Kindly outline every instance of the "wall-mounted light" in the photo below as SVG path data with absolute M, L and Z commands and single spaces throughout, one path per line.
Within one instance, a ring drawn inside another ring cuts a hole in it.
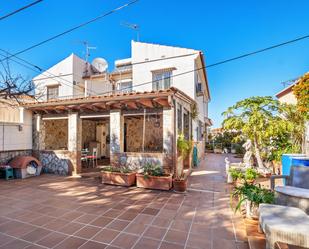
M 18 125 L 18 130 L 20 133 L 23 129 L 23 126 L 22 125 Z

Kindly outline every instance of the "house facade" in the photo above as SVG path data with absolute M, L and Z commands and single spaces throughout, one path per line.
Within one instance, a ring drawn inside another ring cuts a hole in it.
M 293 87 L 295 86 L 296 82 L 295 82 L 282 90 L 276 94 L 276 96 L 281 103 L 293 104 L 297 104 L 297 100 L 293 92 Z
M 115 61 L 115 66 L 112 72 L 107 71 L 107 65 L 103 59 L 96 59 L 91 65 L 73 54 L 34 79 L 38 101 L 25 104 L 24 107 L 34 113 L 34 139 L 33 148 L 34 152 L 49 170 L 61 174 L 77 174 L 81 172 L 81 153 L 82 149 L 96 150 L 100 158 L 108 158 L 111 164 L 128 166 L 132 168 L 138 168 L 147 163 L 153 163 L 161 165 L 166 171 L 172 172 L 176 163 L 177 151 L 176 145 L 178 134 L 183 133 L 187 139 L 194 140 L 200 159 L 204 153 L 206 127 L 212 124 L 208 116 L 208 104 L 210 96 L 205 68 L 204 56 L 201 51 L 190 49 L 131 41 L 131 57 Z
M 23 155 L 32 155 L 32 112 L 16 105 L 16 103 L 9 101 L 2 100 L 0 103 L 0 164 L 6 164 L 10 160 L 16 156 Z
M 293 88 L 299 81 L 298 79 L 294 81 L 294 83 L 285 88 L 279 92 L 275 95 L 280 102 L 283 103 L 296 105 L 297 104 L 297 100 L 296 97 L 293 92 Z M 303 146 L 303 153 L 304 153 L 309 156 L 309 121 L 307 121 L 305 125 L 305 140 Z

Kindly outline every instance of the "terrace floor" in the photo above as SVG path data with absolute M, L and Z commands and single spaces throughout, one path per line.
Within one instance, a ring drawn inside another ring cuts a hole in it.
M 75 248 L 88 249 L 104 248 L 127 249 L 151 249 L 155 248 L 172 249 L 223 249 L 241 249 L 248 248 L 245 228 L 240 217 L 234 215 L 229 206 L 229 187 L 224 182 L 224 155 L 207 155 L 205 159 L 198 168 L 194 170 L 190 178 L 190 189 L 187 194 L 179 194 L 172 192 L 156 191 L 134 188 L 127 188 L 103 185 L 99 181 L 92 178 L 77 179 L 48 175 L 22 180 L 0 181 L 0 248 L 29 248 L 44 248 L 71 249 Z

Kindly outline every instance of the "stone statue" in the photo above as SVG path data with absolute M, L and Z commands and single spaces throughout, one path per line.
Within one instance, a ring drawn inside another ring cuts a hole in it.
M 250 168 L 251 166 L 252 150 L 251 151 L 252 145 L 252 143 L 250 139 L 248 139 L 242 146 L 246 151 L 244 155 L 243 160 L 244 165 L 246 168 Z

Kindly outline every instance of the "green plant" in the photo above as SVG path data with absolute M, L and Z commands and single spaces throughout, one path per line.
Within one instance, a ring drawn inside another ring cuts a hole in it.
M 143 166 L 143 170 L 144 178 L 148 178 L 150 176 L 164 176 L 164 172 L 161 166 L 160 165 L 156 165 L 149 163 L 148 163 Z
M 266 149 L 271 139 L 283 133 L 289 128 L 289 124 L 283 117 L 279 115 L 282 107 L 278 100 L 276 100 L 269 96 L 264 97 L 253 97 L 242 100 L 227 109 L 223 114 L 225 117 L 223 124 L 224 129 L 229 130 L 235 130 L 241 132 L 244 136 L 252 141 L 253 145 L 253 152 L 259 168 L 264 169 L 262 154 L 262 151 Z
M 255 180 L 258 176 L 259 175 L 257 171 L 256 170 L 252 168 L 249 168 L 245 171 L 244 178 L 246 181 L 248 180 L 249 181 Z
M 189 146 L 190 146 L 188 142 L 185 138 L 184 134 L 181 133 L 178 137 L 177 142 L 177 149 L 179 153 L 182 157 L 185 157 L 187 154 L 190 148 Z
M 243 173 L 240 169 L 234 168 L 230 168 L 229 170 L 229 174 L 230 173 L 233 180 L 234 181 L 239 180 L 237 179 L 242 179 L 244 178 L 244 174 Z
M 309 115 L 309 73 L 306 73 L 304 76 L 299 79 L 297 84 L 292 89 L 295 96 L 297 100 L 297 107 L 299 112 L 308 119 Z
M 111 172 L 125 173 L 129 173 L 133 172 L 132 170 L 127 167 L 121 166 L 123 167 L 107 166 L 105 167 L 104 168 L 103 166 L 102 171 Z
M 232 204 L 232 208 L 233 208 L 235 212 L 240 211 L 241 207 L 241 206 L 245 201 L 249 201 L 250 205 L 254 205 L 257 206 L 262 203 L 269 203 L 269 204 L 273 203 L 274 199 L 274 195 L 273 191 L 266 189 L 262 188 L 260 185 L 256 185 L 250 184 L 245 182 L 244 184 L 238 187 L 235 187 L 234 191 L 231 194 L 231 204 L 234 197 L 235 198 L 239 199 L 234 209 Z
M 196 120 L 199 114 L 199 113 L 198 109 L 197 104 L 193 104 L 191 107 L 191 118 L 194 120 Z

